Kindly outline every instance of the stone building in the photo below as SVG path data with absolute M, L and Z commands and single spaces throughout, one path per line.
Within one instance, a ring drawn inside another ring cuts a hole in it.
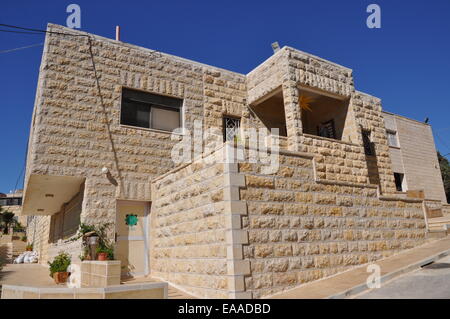
M 122 261 L 124 274 L 160 278 L 193 295 L 205 298 L 260 298 L 382 258 L 423 243 L 428 235 L 423 203 L 430 200 L 441 209 L 449 209 L 443 201 L 442 181 L 433 165 L 437 161 L 430 126 L 382 112 L 380 99 L 355 90 L 351 69 L 285 46 L 248 74 L 241 74 L 113 40 L 50 24 L 45 43 L 30 133 L 23 208 L 23 213 L 33 216 L 27 229 L 43 264 L 62 249 L 77 257 L 80 253 L 80 242 L 68 241 L 81 223 L 115 223 L 116 257 Z M 185 140 L 195 145 L 186 152 L 191 160 L 175 164 L 176 147 Z M 267 163 L 252 156 L 261 150 L 277 168 L 271 172 Z M 398 132 L 399 147 L 394 149 L 388 138 L 388 132 Z M 420 156 L 411 148 L 409 131 L 420 136 L 415 146 Z M 267 133 L 264 138 L 255 139 L 243 132 L 253 130 Z M 403 174 L 404 188 L 399 188 L 398 174 Z M 205 131 L 215 132 L 204 138 Z
M 12 212 L 15 216 L 14 215 L 15 220 L 19 222 L 21 226 L 26 227 L 27 225 L 27 216 L 22 215 L 21 210 L 23 191 L 21 190 L 16 190 L 13 192 L 11 192 L 7 194 L 0 193 L 0 207 L 1 207 L 6 211 Z

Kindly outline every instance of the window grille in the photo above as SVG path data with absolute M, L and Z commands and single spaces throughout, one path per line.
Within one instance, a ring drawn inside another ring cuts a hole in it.
M 240 126 L 240 119 L 236 118 L 228 117 L 224 117 L 223 120 L 223 124 L 224 130 L 223 135 L 224 133 L 224 142 L 229 141 L 233 141 L 239 136 Z

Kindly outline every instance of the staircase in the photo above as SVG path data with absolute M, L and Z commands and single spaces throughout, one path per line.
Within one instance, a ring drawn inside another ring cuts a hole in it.
M 12 243 L 0 243 L 0 262 L 1 264 L 12 263 Z
M 14 259 L 24 252 L 26 251 L 26 249 L 27 243 L 23 241 L 19 240 L 13 240 L 12 243 L 12 259 Z
M 174 287 L 169 284 L 168 287 L 168 299 L 194 299 L 196 298 L 183 292 Z
M 424 207 L 425 207 L 426 218 L 427 222 L 428 236 L 432 238 L 438 238 L 447 236 L 450 232 L 450 217 L 444 216 L 442 210 L 442 205 L 434 203 L 430 205 L 430 203 L 425 203 Z

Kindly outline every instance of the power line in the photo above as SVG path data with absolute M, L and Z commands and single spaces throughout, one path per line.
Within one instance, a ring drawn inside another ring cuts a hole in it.
M 44 44 L 42 41 L 41 43 L 39 43 L 27 46 L 11 49 L 0 51 L 0 54 L 5 53 L 13 52 L 16 51 L 29 48 L 40 46 Z
M 0 22 L 0 26 L 4 27 L 11 28 L 28 31 L 30 31 L 32 32 L 15 31 L 4 30 L 7 32 L 23 33 L 30 34 L 38 34 L 45 33 L 56 34 L 74 36 L 80 36 L 89 37 L 89 35 L 85 34 L 73 34 L 69 33 L 57 32 L 39 29 L 29 28 L 11 25 L 5 24 L 1 24 Z
M 14 33 L 27 34 L 37 34 L 39 35 L 43 33 L 35 32 L 26 32 L 22 31 L 6 30 L 0 29 L 0 32 Z

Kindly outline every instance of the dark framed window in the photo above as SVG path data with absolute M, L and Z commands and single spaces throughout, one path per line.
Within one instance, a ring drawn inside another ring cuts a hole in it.
M 319 125 L 317 128 L 317 135 L 322 137 L 333 138 L 331 139 L 336 139 L 336 134 L 334 120 L 332 119 L 330 120 L 320 124 Z
M 365 154 L 371 156 L 375 155 L 375 152 L 373 143 L 372 143 L 370 138 L 371 132 L 367 130 L 362 130 L 362 135 L 363 143 Z
M 398 147 L 399 147 L 397 136 L 397 132 L 393 131 L 387 131 L 387 135 L 389 146 Z
M 229 141 L 234 141 L 237 136 L 239 136 L 240 126 L 240 118 L 227 116 L 223 116 L 223 132 L 224 142 Z
M 395 184 L 396 186 L 396 190 L 401 192 L 402 190 L 403 192 L 403 184 L 404 174 L 398 173 L 394 173 Z
M 121 124 L 125 125 L 162 130 L 167 131 L 171 131 L 182 126 L 182 108 L 183 100 L 181 99 L 154 94 L 125 88 L 123 88 L 122 93 L 121 115 L 120 122 Z
M 16 197 L 12 197 L 8 198 L 1 198 L 0 201 L 0 206 L 18 206 L 22 205 L 22 198 L 20 197 L 14 198 Z

